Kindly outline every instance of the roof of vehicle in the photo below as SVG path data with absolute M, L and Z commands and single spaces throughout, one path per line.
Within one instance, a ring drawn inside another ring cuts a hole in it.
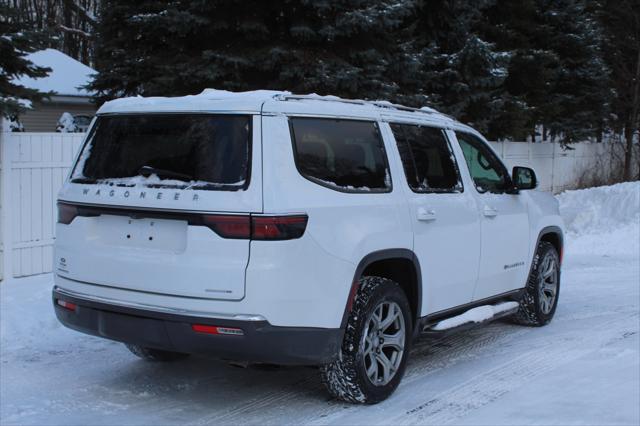
M 334 96 L 321 96 L 316 94 L 296 95 L 286 91 L 259 90 L 255 91 L 237 92 L 209 89 L 205 89 L 201 94 L 178 97 L 132 97 L 117 99 L 106 103 L 99 109 L 98 114 L 153 112 L 221 112 L 274 113 L 312 115 L 320 115 L 357 118 L 391 118 L 437 122 L 450 124 L 457 123 L 455 119 L 428 107 L 418 109 L 383 101 L 371 101 L 344 99 Z

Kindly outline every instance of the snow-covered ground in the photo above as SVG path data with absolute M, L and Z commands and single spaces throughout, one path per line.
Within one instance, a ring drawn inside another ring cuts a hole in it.
M 316 371 L 310 368 L 237 368 L 222 362 L 197 357 L 173 364 L 153 364 L 138 360 L 119 344 L 73 332 L 56 323 L 50 300 L 51 275 L 0 283 L 0 424 L 9 424 L 391 424 L 640 424 L 640 375 L 640 229 L 640 183 L 631 183 L 560 194 L 559 198 L 568 229 L 560 302 L 554 321 L 545 328 L 529 328 L 498 322 L 437 341 L 420 341 L 413 349 L 405 378 L 392 398 L 376 406 L 353 406 L 329 399 L 323 390 Z

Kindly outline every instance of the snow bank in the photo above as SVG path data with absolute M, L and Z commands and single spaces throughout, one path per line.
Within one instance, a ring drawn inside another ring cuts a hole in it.
M 640 223 L 640 182 L 635 181 L 608 186 L 597 187 L 580 190 L 565 191 L 557 196 L 560 205 L 560 209 L 568 231 L 575 234 L 606 232 L 620 227 L 620 225 L 636 224 Z
M 567 253 L 570 255 L 579 253 L 600 256 L 626 255 L 635 258 L 636 263 L 640 257 L 640 182 L 628 182 L 609 186 L 596 187 L 580 190 L 566 191 L 557 196 L 560 206 L 560 211 L 566 225 Z M 602 238 L 605 233 L 607 238 Z

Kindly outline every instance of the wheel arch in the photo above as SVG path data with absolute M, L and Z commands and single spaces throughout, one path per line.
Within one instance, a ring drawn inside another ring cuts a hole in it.
M 407 296 L 412 310 L 413 324 L 415 326 L 420 318 L 422 302 L 422 277 L 419 261 L 414 252 L 408 249 L 397 248 L 395 249 L 386 249 L 373 252 L 363 257 L 356 268 L 341 324 L 341 328 L 345 328 L 350 313 L 353 301 L 357 295 L 359 279 L 363 276 L 368 275 L 373 275 L 391 279 L 399 284 Z
M 556 250 L 558 254 L 560 259 L 560 263 L 562 263 L 563 253 L 564 246 L 563 233 L 560 227 L 556 226 L 547 226 L 542 229 L 539 233 L 534 250 L 536 250 L 539 244 L 543 241 L 548 242 L 552 244 Z M 534 252 L 534 258 L 535 256 L 535 251 Z

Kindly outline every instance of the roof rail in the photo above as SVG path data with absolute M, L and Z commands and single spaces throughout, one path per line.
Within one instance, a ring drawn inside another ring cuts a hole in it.
M 304 95 L 283 94 L 274 96 L 276 99 L 285 101 L 292 100 L 310 100 L 332 102 L 337 102 L 360 105 L 368 105 L 381 108 L 403 111 L 424 113 L 427 114 L 436 114 L 448 117 L 446 114 L 443 114 L 433 109 L 425 107 L 421 108 L 415 108 L 389 102 L 385 101 L 373 101 L 359 100 L 345 99 L 334 96 Z

